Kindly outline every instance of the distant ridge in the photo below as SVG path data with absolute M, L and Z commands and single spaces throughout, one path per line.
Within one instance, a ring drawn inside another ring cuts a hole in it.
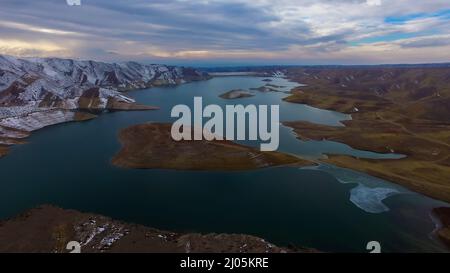
M 433 63 L 411 64 L 385 64 L 363 65 L 266 65 L 232 66 L 203 67 L 196 67 L 196 69 L 207 72 L 250 72 L 266 70 L 276 70 L 292 68 L 318 68 L 322 69 L 343 68 L 450 68 L 450 62 L 443 63 Z

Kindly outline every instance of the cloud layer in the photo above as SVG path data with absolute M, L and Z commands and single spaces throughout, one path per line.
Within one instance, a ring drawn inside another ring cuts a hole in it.
M 441 62 L 450 60 L 450 2 L 446 0 L 398 0 L 394 1 L 380 0 L 280 0 L 276 1 L 262 0 L 143 0 L 82 0 L 82 6 L 68 6 L 65 0 L 1 0 L 0 19 L 0 53 L 24 56 L 54 56 L 113 61 L 134 60 L 173 63 L 226 63 L 335 64 Z

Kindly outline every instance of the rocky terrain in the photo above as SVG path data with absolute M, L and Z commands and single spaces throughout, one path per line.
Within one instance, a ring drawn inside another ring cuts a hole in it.
M 438 218 L 440 222 L 440 226 L 439 226 L 437 231 L 437 235 L 450 249 L 450 208 L 448 207 L 442 207 L 438 208 L 434 208 L 433 212 Z
M 82 120 L 95 117 L 92 115 L 80 114 L 76 112 L 100 112 L 106 110 L 150 110 L 158 108 L 138 104 L 123 93 L 124 91 L 155 86 L 180 84 L 187 82 L 206 79 L 208 75 L 189 68 L 160 65 L 145 65 L 133 62 L 119 63 L 121 64 L 51 58 L 31 58 L 21 59 L 9 56 L 0 56 L 0 156 L 6 153 L 5 146 L 17 143 L 31 132 L 47 126 L 69 121 Z
M 120 167 L 143 169 L 164 169 L 187 170 L 213 170 L 230 171 L 247 170 L 284 165 L 289 165 L 304 166 L 311 165 L 314 163 L 289 155 L 276 152 L 261 152 L 256 149 L 234 143 L 230 141 L 209 141 L 205 140 L 199 141 L 174 141 L 171 136 L 171 124 L 150 123 L 146 124 L 137 125 L 121 130 L 119 137 L 123 147 L 119 153 L 112 160 L 113 164 Z
M 80 244 L 82 253 L 99 253 L 103 252 L 124 253 L 199 253 L 275 253 L 298 252 L 316 252 L 315 250 L 303 248 L 280 248 L 260 238 L 248 235 L 236 234 L 213 234 L 179 233 L 160 230 L 139 225 L 126 223 L 98 215 L 70 210 L 65 210 L 51 206 L 43 206 L 31 210 L 7 221 L 0 222 L 0 253 L 68 253 L 67 244 L 73 240 Z

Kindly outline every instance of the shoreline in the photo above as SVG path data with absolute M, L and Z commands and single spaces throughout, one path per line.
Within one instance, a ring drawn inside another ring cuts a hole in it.
M 72 110 L 56 109 L 37 111 L 19 117 L 7 118 L 18 122 L 13 125 L 18 126 L 17 128 L 6 126 L 0 124 L 0 130 L 7 132 L 3 137 L 0 137 L 0 158 L 8 155 L 11 146 L 16 145 L 20 145 L 26 143 L 26 139 L 30 137 L 32 133 L 45 128 L 71 122 L 82 122 L 91 120 L 97 118 L 99 114 L 102 114 L 106 111 L 146 111 L 159 109 L 158 107 L 138 105 L 139 104 L 127 106 L 130 108 L 128 109 L 106 110 L 101 110 L 100 113 L 92 114 L 99 111 L 92 109 L 78 109 Z M 15 135 L 8 135 L 7 133 L 11 131 L 20 132 L 26 135 L 18 137 Z M 48 119 L 39 123 L 34 121 L 41 120 L 44 118 Z M 0 119 L 0 123 L 4 121 L 6 119 Z M 23 129 L 24 126 L 30 129 Z M 53 114 L 56 118 L 51 118 Z
M 334 165 L 363 172 L 404 186 L 412 190 L 446 202 L 450 202 L 450 188 L 441 181 L 450 181 L 450 169 L 446 164 L 446 154 L 450 154 L 450 149 L 438 142 L 430 141 L 403 133 L 399 130 L 387 133 L 382 128 L 379 132 L 374 124 L 369 130 L 363 126 L 363 122 L 356 117 L 350 121 L 343 121 L 344 127 L 320 125 L 306 122 L 283 122 L 284 126 L 291 127 L 299 140 L 328 140 L 345 144 L 355 149 L 380 153 L 394 153 L 405 155 L 405 157 L 397 159 L 366 159 L 343 155 L 328 155 L 327 159 L 318 160 Z M 423 170 L 434 174 L 432 175 L 423 174 Z M 433 153 L 437 150 L 442 151 L 438 154 Z M 388 135 L 393 133 L 392 137 L 383 137 Z M 380 135 L 382 139 L 373 139 Z M 416 144 L 403 144 L 410 142 Z

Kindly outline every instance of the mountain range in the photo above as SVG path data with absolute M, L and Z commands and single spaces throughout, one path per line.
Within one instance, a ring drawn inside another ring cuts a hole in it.
M 27 137 L 28 133 L 46 126 L 69 121 L 86 119 L 91 117 L 86 112 L 109 110 L 149 110 L 154 108 L 137 104 L 134 100 L 126 95 L 125 91 L 168 85 L 174 85 L 208 78 L 208 74 L 200 72 L 192 68 L 161 65 L 157 64 L 141 64 L 136 62 L 110 63 L 54 58 L 18 58 L 10 56 L 0 55 L 0 144 L 9 145 L 15 143 L 17 138 Z

